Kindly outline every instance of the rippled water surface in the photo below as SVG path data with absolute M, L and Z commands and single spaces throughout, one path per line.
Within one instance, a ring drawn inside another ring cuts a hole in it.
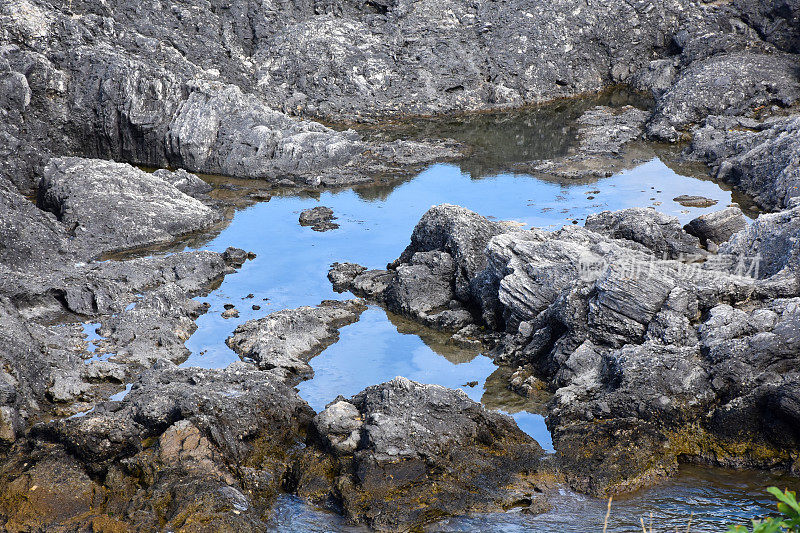
M 443 164 L 431 166 L 412 179 L 388 185 L 314 195 L 287 193 L 238 210 L 230 224 L 202 248 L 220 251 L 231 245 L 255 252 L 258 258 L 245 264 L 239 273 L 227 276 L 220 287 L 202 300 L 211 303 L 210 311 L 198 320 L 198 331 L 186 342 L 193 354 L 183 365 L 209 368 L 224 367 L 239 358 L 223 343 L 237 325 L 281 309 L 318 304 L 323 300 L 353 297 L 334 293 L 326 276 L 330 263 L 349 260 L 371 268 L 383 268 L 402 252 L 416 223 L 430 206 L 442 203 L 459 204 L 494 219 L 515 221 L 527 227 L 557 228 L 572 223 L 582 224 L 588 214 L 630 207 L 652 207 L 686 221 L 734 202 L 731 192 L 697 173 L 663 163 L 663 154 L 653 150 L 639 165 L 604 179 L 590 182 L 561 182 L 501 172 L 503 160 L 560 155 L 569 150 L 569 127 L 556 122 L 561 131 L 543 133 L 528 116 L 529 123 L 509 132 L 500 121 L 493 123 L 499 137 L 496 146 L 517 143 L 495 161 L 490 155 L 493 145 L 482 146 L 483 157 L 457 165 Z M 369 386 L 398 376 L 464 390 L 472 399 L 513 415 L 520 427 L 548 449 L 553 447 L 543 419 L 543 404 L 520 398 L 506 389 L 506 369 L 498 369 L 489 358 L 477 352 L 448 344 L 446 337 L 371 305 L 358 322 L 342 328 L 340 339 L 311 361 L 316 376 L 298 387 L 301 396 L 317 411 L 339 395 L 350 396 Z M 610 531 L 640 530 L 639 517 L 654 512 L 655 531 L 674 531 L 676 525 L 686 524 L 692 509 L 697 514 L 694 531 L 712 530 L 732 516 L 748 517 L 765 512 L 760 495 L 767 480 L 762 476 L 686 467 L 679 478 L 616 502 Z M 550 513 L 535 518 L 515 512 L 454 519 L 434 526 L 432 531 L 601 531 L 606 502 L 564 492 Z M 350 531 L 337 516 L 308 507 L 294 497 L 281 497 L 273 524 L 277 531 Z M 341 228 L 321 234 L 298 224 L 299 211 L 322 204 L 334 210 Z M 687 208 L 672 200 L 682 194 L 700 195 L 719 201 L 713 208 Z M 241 317 L 227 320 L 220 316 L 226 303 L 235 305 Z M 537 147 L 536 143 L 551 142 L 552 147 Z
M 797 478 L 780 477 L 753 471 L 735 471 L 723 469 L 710 469 L 687 465 L 682 467 L 676 477 L 650 489 L 613 500 L 607 528 L 608 533 L 628 533 L 641 532 L 643 519 L 647 531 L 662 533 L 687 532 L 702 533 L 727 531 L 727 526 L 734 523 L 745 524 L 753 517 L 768 515 L 776 510 L 772 500 L 764 496 L 763 487 L 771 484 L 783 487 L 797 486 Z M 445 520 L 425 528 L 427 532 L 555 533 L 599 533 L 603 531 L 608 502 L 564 491 L 552 500 L 553 510 L 540 515 L 531 516 L 518 511 L 482 514 Z M 348 526 L 341 517 L 328 512 L 310 508 L 296 497 L 284 496 L 279 499 L 271 525 L 278 531 L 319 533 L 328 531 L 359 532 L 368 531 L 363 528 Z

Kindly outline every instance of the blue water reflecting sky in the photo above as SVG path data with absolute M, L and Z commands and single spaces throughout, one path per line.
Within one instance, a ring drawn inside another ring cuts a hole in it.
M 239 211 L 229 226 L 203 248 L 220 251 L 231 245 L 255 252 L 258 258 L 245 264 L 241 271 L 226 278 L 220 288 L 202 300 L 210 302 L 212 309 L 198 320 L 198 331 L 186 342 L 192 353 L 185 366 L 223 367 L 238 358 L 223 342 L 238 324 L 280 309 L 319 304 L 322 300 L 351 297 L 334 293 L 326 276 L 330 263 L 349 260 L 372 268 L 382 268 L 402 252 L 416 223 L 428 208 L 441 202 L 461 205 L 497 220 L 514 220 L 531 227 L 557 228 L 576 220 L 582 224 L 588 214 L 629 207 L 651 206 L 685 220 L 730 204 L 732 194 L 710 181 L 677 174 L 656 158 L 632 170 L 589 184 L 563 185 L 527 176 L 506 174 L 474 180 L 452 165 L 436 165 L 381 196 L 349 190 L 323 193 L 318 199 L 296 196 L 279 196 Z M 350 396 L 369 386 L 401 375 L 414 380 L 460 388 L 477 401 L 484 395 L 484 381 L 496 368 L 486 356 L 446 358 L 416 335 L 400 333 L 380 307 L 370 307 L 358 323 L 343 328 L 340 340 L 310 362 L 317 376 L 299 386 L 300 393 L 317 411 L 338 395 Z M 321 234 L 298 224 L 299 212 L 319 204 L 333 208 L 341 228 Z M 541 416 L 524 412 L 514 415 L 521 427 L 548 448 L 551 444 Z M 675 196 L 690 193 L 719 200 L 714 208 L 685 208 L 672 200 Z M 233 303 L 240 312 L 239 319 L 222 319 L 223 304 Z M 464 385 L 478 380 L 477 387 Z

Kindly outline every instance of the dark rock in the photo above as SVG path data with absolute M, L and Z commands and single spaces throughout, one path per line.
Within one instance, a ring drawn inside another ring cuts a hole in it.
M 691 195 L 681 195 L 672 199 L 674 201 L 685 207 L 701 207 L 699 208 L 709 207 L 716 205 L 717 201 L 712 199 L 701 196 Z
M 718 245 L 724 243 L 733 235 L 743 229 L 747 226 L 746 220 L 741 210 L 737 207 L 730 207 L 723 210 L 701 216 L 690 221 L 684 228 L 686 232 L 699 238 L 703 245 L 707 245 L 711 243 Z
M 229 247 L 223 252 L 222 257 L 226 263 L 236 268 L 240 267 L 248 260 L 255 259 L 256 255 L 251 252 L 247 252 L 241 249 L 233 247 Z
M 313 230 L 321 232 L 339 228 L 339 225 L 333 222 L 336 218 L 332 209 L 322 206 L 318 206 L 313 208 L 302 211 L 299 218 L 300 225 L 305 226 L 311 226 Z
M 278 377 L 238 364 L 223 370 L 179 369 L 169 364 L 160 364 L 140 377 L 124 400 L 100 405 L 86 416 L 35 426 L 33 433 L 48 453 L 30 460 L 28 471 L 5 486 L 7 497 L 31 489 L 25 481 L 48 466 L 65 450 L 78 460 L 62 462 L 72 470 L 71 481 L 56 477 L 38 477 L 39 489 L 52 498 L 71 498 L 93 510 L 90 515 L 52 514 L 41 500 L 30 503 L 40 513 L 39 520 L 91 524 L 102 518 L 119 524 L 123 521 L 138 528 L 181 527 L 196 523 L 215 529 L 250 530 L 265 528 L 260 519 L 261 507 L 277 494 L 293 460 L 291 455 L 302 443 L 302 434 L 313 413 Z M 104 495 L 100 504 L 93 499 L 92 493 Z M 19 510 L 3 508 L 5 512 L 20 516 Z M 164 510 L 159 507 L 165 497 L 170 503 Z M 87 490 L 75 491 L 82 482 Z
M 534 493 L 548 488 L 542 449 L 536 442 L 518 429 L 512 420 L 504 415 L 490 412 L 461 392 L 434 385 L 424 385 L 399 377 L 387 383 L 370 387 L 349 400 L 337 399 L 314 418 L 317 447 L 331 452 L 336 474 L 332 481 L 337 499 L 350 519 L 380 530 L 405 530 L 418 528 L 431 521 L 467 512 L 503 509 L 508 502 L 535 498 Z M 318 480 L 308 474 L 299 482 L 298 493 L 317 492 Z

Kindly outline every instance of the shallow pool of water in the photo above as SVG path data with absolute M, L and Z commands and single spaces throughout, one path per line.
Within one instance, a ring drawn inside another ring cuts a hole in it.
M 764 492 L 764 486 L 797 487 L 797 479 L 752 471 L 739 471 L 683 465 L 676 477 L 652 488 L 614 499 L 611 506 L 607 529 L 608 533 L 629 533 L 642 531 L 641 520 L 645 523 L 646 530 L 660 533 L 685 532 L 703 533 L 727 531 L 727 525 L 748 524 L 750 519 L 776 513 L 774 500 Z M 608 502 L 567 491 L 563 491 L 552 498 L 552 510 L 540 515 L 529 515 L 519 511 L 479 514 L 445 520 L 429 526 L 425 531 L 432 533 L 458 532 L 537 533 L 598 533 L 603 531 Z M 286 495 L 278 499 L 270 525 L 277 531 L 288 533 L 301 532 L 317 533 L 334 531 L 347 532 L 366 532 L 365 528 L 348 526 L 342 518 L 332 513 L 310 507 L 297 497 Z
M 671 199 L 688 191 L 717 200 L 720 207 L 731 203 L 731 193 L 708 180 L 678 174 L 656 158 L 635 168 L 591 184 L 569 185 L 549 182 L 529 176 L 506 174 L 475 179 L 455 165 L 436 165 L 383 194 L 375 196 L 359 191 L 326 192 L 315 198 L 298 195 L 277 196 L 237 212 L 231 224 L 203 248 L 220 251 L 232 245 L 258 254 L 237 273 L 227 277 L 220 287 L 204 300 L 212 304 L 209 312 L 198 320 L 198 331 L 186 342 L 192 353 L 185 366 L 224 367 L 238 358 L 223 342 L 237 325 L 280 309 L 319 304 L 323 300 L 351 297 L 334 293 L 326 276 L 330 263 L 349 260 L 371 268 L 382 268 L 402 252 L 416 223 L 430 206 L 442 203 L 458 204 L 498 220 L 513 220 L 528 227 L 557 228 L 574 222 L 582 223 L 590 213 L 636 206 L 652 206 L 687 221 L 711 208 L 685 208 Z M 371 306 L 358 322 L 342 329 L 341 339 L 312 361 L 317 377 L 298 386 L 301 395 L 317 411 L 339 395 L 350 396 L 370 385 L 381 383 L 399 375 L 419 381 L 463 389 L 476 402 L 484 398 L 495 408 L 512 414 L 520 426 L 548 449 L 552 448 L 539 405 L 505 407 L 491 391 L 485 391 L 486 379 L 497 369 L 486 356 L 446 345 L 444 341 L 426 343 L 421 327 L 398 326 L 380 307 Z M 297 224 L 300 211 L 316 205 L 330 206 L 338 217 L 339 229 L 321 233 Z M 226 304 L 234 304 L 241 315 L 236 319 L 223 319 L 221 314 Z
M 403 251 L 418 220 L 431 206 L 442 203 L 458 204 L 497 220 L 513 220 L 526 227 L 557 228 L 567 224 L 582 224 L 590 213 L 633 207 L 652 207 L 685 221 L 731 204 L 731 192 L 709 180 L 675 171 L 654 154 L 649 161 L 607 178 L 588 183 L 559 182 L 505 173 L 488 176 L 485 164 L 475 178 L 467 165 L 435 164 L 412 179 L 381 186 L 312 195 L 287 192 L 239 210 L 225 229 L 199 248 L 221 251 L 231 245 L 257 253 L 257 259 L 247 262 L 239 273 L 227 276 L 219 288 L 201 300 L 209 302 L 211 310 L 198 320 L 198 330 L 186 343 L 193 354 L 183 365 L 217 369 L 239 359 L 224 343 L 237 325 L 281 309 L 318 304 L 324 299 L 350 299 L 351 295 L 334 293 L 326 276 L 331 262 L 348 260 L 372 268 L 383 268 Z M 512 415 L 520 427 L 550 451 L 553 445 L 544 423 L 542 402 L 528 401 L 506 390 L 507 369 L 497 368 L 487 356 L 449 344 L 446 337 L 371 304 L 358 321 L 341 329 L 340 339 L 311 361 L 316 377 L 298 385 L 299 394 L 318 412 L 338 395 L 351 396 L 369 386 L 400 376 L 463 390 L 471 399 Z M 612 531 L 626 531 L 644 510 L 653 509 L 657 518 L 672 524 L 672 514 L 698 507 L 715 519 L 729 516 L 733 505 L 747 517 L 762 511 L 756 491 L 742 491 L 749 503 L 742 507 L 726 483 L 701 479 L 693 472 L 659 487 L 620 502 Z M 544 531 L 601 531 L 605 502 L 565 492 L 552 512 L 535 519 L 517 512 L 461 518 L 437 525 L 433 530 Z M 274 527 L 288 531 L 329 531 L 346 529 L 339 518 L 310 508 L 288 495 L 280 499 Z M 297 224 L 300 211 L 322 204 L 334 209 L 340 228 L 322 233 Z M 710 208 L 685 207 L 672 200 L 682 194 L 701 195 L 718 201 Z M 221 315 L 226 304 L 234 304 L 241 316 L 225 320 Z

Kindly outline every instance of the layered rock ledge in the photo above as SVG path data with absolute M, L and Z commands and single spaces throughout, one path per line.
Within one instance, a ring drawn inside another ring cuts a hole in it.
M 558 231 L 514 230 L 459 207 L 444 205 L 430 209 L 415 228 L 408 249 L 386 270 L 371 271 L 352 264 L 334 264 L 329 276 L 338 290 L 350 290 L 431 326 L 495 343 L 495 361 L 519 367 L 512 380 L 514 388 L 525 395 L 542 378 L 555 394 L 546 417 L 561 464 L 574 488 L 594 493 L 630 490 L 672 471 L 679 460 L 798 471 L 798 443 L 790 427 L 795 416 L 789 407 L 797 393 L 800 319 L 800 206 L 762 216 L 710 250 L 697 237 L 687 232 L 676 219 L 649 209 L 632 209 L 589 216 L 584 227 L 567 227 Z M 723 234 L 728 223 L 724 213 L 688 224 L 693 228 L 715 226 Z

